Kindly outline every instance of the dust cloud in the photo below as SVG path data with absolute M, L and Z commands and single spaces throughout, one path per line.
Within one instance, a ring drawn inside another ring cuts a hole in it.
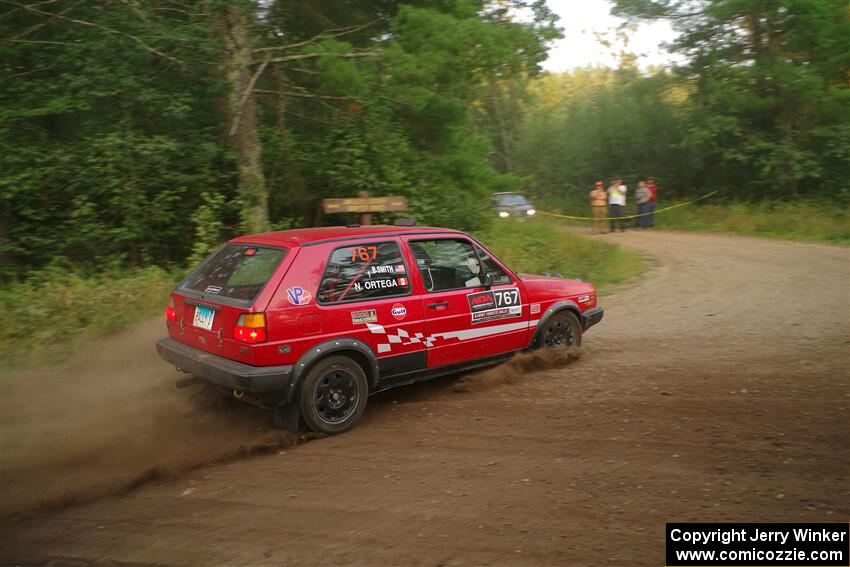
M 564 367 L 580 359 L 582 355 L 581 347 L 572 347 L 567 349 L 552 349 L 538 350 L 517 355 L 505 364 L 486 370 L 467 375 L 456 382 L 453 388 L 455 392 L 461 393 L 483 391 L 500 385 L 516 383 L 524 379 L 527 373 Z
M 254 454 L 276 451 L 309 440 L 314 434 L 295 434 L 275 427 L 268 412 L 230 400 L 203 384 L 177 390 L 175 381 L 188 377 L 160 360 L 154 351 L 155 341 L 165 334 L 162 321 L 150 321 L 127 333 L 99 341 L 71 358 L 59 368 L 19 373 L 2 372 L 0 382 L 0 517 L 86 503 L 106 496 L 123 494 L 147 483 L 171 478 L 209 464 L 226 462 Z M 455 391 L 472 392 L 518 381 L 528 372 L 564 366 L 580 357 L 580 349 L 523 354 L 498 367 L 461 377 L 453 386 Z
M 252 454 L 274 451 L 303 441 L 308 436 L 293 434 L 274 427 L 267 412 L 231 401 L 204 385 L 175 389 L 175 380 L 187 377 L 162 361 L 152 351 L 156 339 L 165 334 L 161 321 L 147 323 L 131 333 L 111 338 L 78 354 L 59 369 L 17 374 L 3 372 L 0 380 L 0 517 L 82 503 L 105 496 L 120 494 L 152 481 L 165 479 L 210 463 L 223 462 Z

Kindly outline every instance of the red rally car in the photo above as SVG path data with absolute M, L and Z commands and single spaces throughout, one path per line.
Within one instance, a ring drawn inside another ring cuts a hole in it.
M 168 336 L 157 342 L 158 355 L 182 370 L 215 385 L 231 396 L 273 411 L 277 425 L 296 430 L 302 423 L 314 431 L 330 434 L 346 431 L 363 415 L 369 393 L 499 362 L 522 350 L 580 345 L 583 332 L 603 318 L 594 286 L 581 281 L 514 273 L 471 236 L 451 229 L 389 226 L 355 226 L 290 230 L 244 236 L 231 240 L 197 267 L 173 290 L 166 312 Z

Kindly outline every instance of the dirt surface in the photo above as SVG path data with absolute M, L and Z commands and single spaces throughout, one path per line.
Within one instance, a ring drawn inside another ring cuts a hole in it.
M 563 367 L 533 371 L 552 361 L 512 364 L 459 380 L 451 378 L 375 395 L 360 426 L 343 436 L 308 440 L 270 429 L 267 416 L 250 408 L 230 407 L 194 388 L 173 389 L 178 374 L 157 358 L 152 344 L 164 329 L 159 320 L 79 354 L 61 370 L 2 378 L 0 425 L 2 490 L 0 563 L 168 565 L 664 565 L 664 524 L 668 521 L 850 521 L 850 279 L 847 248 L 739 237 L 665 232 L 628 233 L 598 237 L 630 246 L 657 259 L 646 280 L 602 300 L 606 319 L 586 335 L 582 358 Z

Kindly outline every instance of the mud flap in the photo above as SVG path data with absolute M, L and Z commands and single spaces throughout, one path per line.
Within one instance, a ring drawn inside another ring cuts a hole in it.
M 273 419 L 275 426 L 280 427 L 294 433 L 302 432 L 307 429 L 301 417 L 300 408 L 298 404 L 294 403 L 290 403 L 275 408 L 273 412 Z

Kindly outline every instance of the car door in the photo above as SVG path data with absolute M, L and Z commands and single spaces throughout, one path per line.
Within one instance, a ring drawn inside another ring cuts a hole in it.
M 317 302 L 321 311 L 322 331 L 326 337 L 353 337 L 365 343 L 373 350 L 378 360 L 381 380 L 385 381 L 401 376 L 408 375 L 427 369 L 424 342 L 424 326 L 421 301 L 411 285 L 408 266 L 402 251 L 402 244 L 397 237 L 325 245 L 322 251 L 327 260 L 317 295 Z
M 410 237 L 406 239 L 424 288 L 422 299 L 425 322 L 425 341 L 428 367 L 432 368 L 467 362 L 518 350 L 525 346 L 528 331 L 527 308 L 523 290 L 514 277 L 503 270 L 488 256 L 483 262 L 473 242 L 463 237 L 452 236 L 439 238 L 422 238 Z M 486 287 L 483 282 L 490 264 L 494 285 Z

